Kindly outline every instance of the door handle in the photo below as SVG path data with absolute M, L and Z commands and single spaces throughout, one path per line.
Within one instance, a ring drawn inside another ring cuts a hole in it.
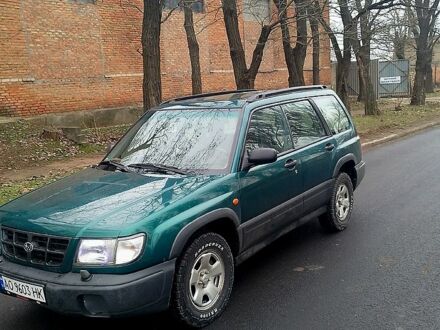
M 335 145 L 331 143 L 327 143 L 329 144 L 326 144 L 325 149 L 328 151 L 332 151 L 335 147 Z
M 285 162 L 285 163 L 284 167 L 288 169 L 292 169 L 296 167 L 297 163 L 298 163 L 297 160 L 289 159 Z

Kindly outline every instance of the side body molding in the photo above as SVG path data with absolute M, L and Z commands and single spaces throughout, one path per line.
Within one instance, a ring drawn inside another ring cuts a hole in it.
M 238 228 L 240 224 L 240 220 L 237 215 L 232 209 L 226 208 L 221 208 L 207 213 L 200 217 L 192 221 L 182 228 L 176 237 L 172 246 L 169 259 L 173 259 L 176 258 L 180 255 L 188 240 L 195 232 L 208 224 L 217 220 L 223 219 L 227 219 L 231 221 L 235 226 L 239 240 L 239 246 L 241 246 L 242 240 L 242 236 L 241 232 Z

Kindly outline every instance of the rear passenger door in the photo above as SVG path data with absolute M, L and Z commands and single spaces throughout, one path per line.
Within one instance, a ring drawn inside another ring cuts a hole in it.
M 323 123 L 323 119 L 309 100 L 306 99 L 287 103 L 281 106 L 286 116 L 291 132 L 295 151 L 300 155 L 301 165 L 301 169 L 303 180 L 304 202 L 304 212 L 308 213 L 326 204 L 328 200 L 331 190 L 332 168 L 332 161 L 335 144 L 335 140 Z
M 315 104 L 321 113 L 331 133 L 334 137 L 338 143 L 337 147 L 343 147 L 343 143 L 356 135 L 354 131 L 351 123 L 346 112 L 335 96 L 331 95 L 323 95 L 325 96 L 313 97 L 312 100 Z

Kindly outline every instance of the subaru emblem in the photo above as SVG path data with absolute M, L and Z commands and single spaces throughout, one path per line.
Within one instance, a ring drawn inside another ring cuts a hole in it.
M 26 242 L 24 245 L 24 250 L 29 253 L 30 252 L 32 252 L 34 248 L 34 245 L 30 242 Z

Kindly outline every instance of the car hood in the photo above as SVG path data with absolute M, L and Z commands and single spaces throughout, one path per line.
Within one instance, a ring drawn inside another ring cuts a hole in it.
M 70 237 L 78 237 L 87 232 L 90 237 L 95 232 L 95 237 L 114 237 L 125 224 L 139 221 L 189 195 L 199 188 L 216 179 L 218 175 L 211 176 L 205 175 L 187 176 L 143 175 L 131 173 L 112 172 L 99 169 L 89 168 L 29 193 L 5 205 L 0 208 L 0 225 L 33 232 Z

